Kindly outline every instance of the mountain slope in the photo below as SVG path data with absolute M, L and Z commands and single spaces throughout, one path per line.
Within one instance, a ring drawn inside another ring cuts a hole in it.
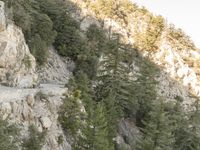
M 200 58 L 200 53 L 188 36 L 181 30 L 176 28 L 172 25 L 168 25 L 164 18 L 154 15 L 144 8 L 141 8 L 127 0 L 68 0 L 64 1 L 60 0 L 18 0 L 14 2 L 6 0 L 7 11 L 13 15 L 13 21 L 23 29 L 16 27 L 11 20 L 6 21 L 4 12 L 2 9 L 2 30 L 0 34 L 0 49 L 1 57 L 0 76 L 2 80 L 1 84 L 13 87 L 0 86 L 0 112 L 3 119 L 15 124 L 22 130 L 18 147 L 25 146 L 35 149 L 54 150 L 82 149 L 105 150 L 129 150 L 134 149 L 138 150 L 173 149 L 186 149 L 192 145 L 195 150 L 199 148 L 199 101 L 200 88 L 198 66 Z M 38 131 L 38 137 L 42 138 L 41 134 L 45 134 L 44 138 L 37 142 L 30 129 L 33 124 Z M 37 58 L 37 68 L 35 59 L 32 54 Z

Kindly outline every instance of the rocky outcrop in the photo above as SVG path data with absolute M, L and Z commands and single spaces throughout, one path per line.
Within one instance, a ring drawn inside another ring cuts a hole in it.
M 40 83 L 50 83 L 63 84 L 67 83 L 69 79 L 72 74 L 72 72 L 75 66 L 74 62 L 71 59 L 59 56 L 53 48 L 50 48 L 49 51 L 49 56 L 46 64 L 37 70 L 38 76 L 39 74 L 39 79 Z
M 30 125 L 34 125 L 40 132 L 44 131 L 46 132 L 45 141 L 43 145 L 42 150 L 71 150 L 71 147 L 66 138 L 58 121 L 58 112 L 59 108 L 62 103 L 63 94 L 67 93 L 67 89 L 63 86 L 68 80 L 74 67 L 74 63 L 66 58 L 62 58 L 52 49 L 50 49 L 50 53 L 47 64 L 38 70 L 38 74 L 36 71 L 36 63 L 35 59 L 31 54 L 27 45 L 23 34 L 20 28 L 15 25 L 11 22 L 7 23 L 6 18 L 4 4 L 1 0 L 0 3 L 0 115 L 3 119 L 7 119 L 11 123 L 16 124 L 20 129 L 21 134 L 20 137 L 21 139 L 29 137 L 28 130 Z M 39 84 L 37 83 L 54 83 L 52 84 Z
M 0 31 L 2 31 L 6 29 L 6 21 L 5 10 L 4 12 L 5 8 L 4 2 L 0 1 Z
M 166 72 L 171 79 L 177 81 L 180 85 L 184 86 L 186 90 L 190 91 L 193 95 L 200 96 L 200 86 L 198 70 L 198 64 L 200 59 L 200 54 L 198 50 L 190 49 L 178 50 L 172 47 L 172 45 L 165 39 L 163 39 L 160 48 L 160 50 L 150 55 L 151 60 L 158 65 L 162 67 L 162 70 Z M 197 64 L 197 67 L 195 67 L 195 64 Z
M 37 81 L 37 76 L 35 72 L 36 65 L 35 58 L 31 55 L 28 47 L 25 41 L 24 36 L 20 28 L 11 23 L 6 26 L 6 17 L 4 11 L 4 4 L 1 0 L 0 3 L 0 84 L 8 85 L 9 86 L 28 87 L 32 87 Z
M 57 119 L 58 115 L 59 106 L 62 104 L 62 100 L 63 94 L 67 92 L 67 89 L 62 86 L 58 85 L 51 85 L 43 85 L 39 88 L 31 89 L 21 89 L 8 87 L 4 87 L 0 86 L 0 115 L 4 118 L 2 119 L 7 119 L 11 122 L 16 124 L 20 127 L 21 131 L 21 138 L 27 137 L 28 129 L 30 125 L 35 125 L 40 132 L 46 131 L 47 135 L 45 137 L 45 143 L 41 150 L 71 150 L 71 147 L 67 141 L 65 136 Z M 61 136 L 62 138 L 62 142 L 58 141 Z
M 32 87 L 37 81 L 37 76 L 35 72 L 36 65 L 35 58 L 31 55 L 28 47 L 26 43 L 22 32 L 19 28 L 12 24 L 9 24 L 5 30 L 1 32 L 0 33 L 0 83 L 6 85 L 10 86 L 27 87 Z
M 133 121 L 126 119 L 121 119 L 121 120 L 118 125 L 119 126 L 118 129 L 118 134 L 116 139 L 117 145 L 117 150 L 132 150 L 132 149 L 141 136 L 141 134 L 139 130 L 136 126 Z

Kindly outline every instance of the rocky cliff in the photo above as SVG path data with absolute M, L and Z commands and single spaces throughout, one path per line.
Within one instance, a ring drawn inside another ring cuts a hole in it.
M 54 50 L 50 50 L 49 63 L 41 70 L 36 71 L 36 62 L 34 57 L 30 52 L 25 40 L 24 36 L 20 28 L 15 25 L 10 21 L 7 22 L 5 12 L 4 3 L 0 0 L 0 113 L 3 119 L 8 119 L 12 123 L 16 124 L 20 129 L 20 135 L 19 135 L 21 139 L 28 137 L 28 129 L 30 125 L 34 125 L 40 132 L 46 131 L 45 142 L 44 146 L 41 148 L 44 150 L 69 150 L 72 148 L 66 140 L 65 136 L 57 120 L 58 116 L 58 112 L 59 108 L 62 103 L 63 94 L 67 93 L 67 88 L 65 88 L 63 84 L 67 82 L 71 73 L 69 68 L 74 65 L 69 65 L 70 60 L 65 59 L 60 57 L 56 54 Z M 57 142 L 59 137 L 63 139 L 62 143 Z M 50 84 L 39 84 L 41 83 L 52 83 Z
M 37 74 L 35 73 L 36 65 L 35 58 L 31 55 L 27 45 L 25 41 L 24 36 L 20 28 L 16 26 L 12 23 L 7 23 L 7 22 L 4 9 L 4 4 L 2 1 L 0 4 L 1 9 L 0 14 L 1 18 L 0 23 L 1 28 L 0 33 L 0 83 L 6 85 L 10 86 L 27 87 L 31 87 L 37 84 Z
M 11 123 L 15 123 L 20 129 L 22 139 L 28 137 L 28 129 L 30 125 L 35 125 L 40 132 L 45 131 L 47 132 L 45 139 L 45 143 L 42 149 L 45 150 L 70 150 L 71 147 L 66 140 L 65 136 L 57 120 L 58 116 L 58 112 L 59 108 L 62 103 L 63 94 L 67 92 L 67 89 L 62 86 L 46 84 L 41 86 L 40 88 L 30 89 L 21 89 L 8 87 L 0 86 L 0 113 L 3 119 L 8 119 Z M 63 136 L 63 142 L 59 144 L 58 139 Z

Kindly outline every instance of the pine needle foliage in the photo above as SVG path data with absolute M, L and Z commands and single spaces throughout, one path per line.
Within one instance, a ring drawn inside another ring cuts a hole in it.
M 152 109 L 149 114 L 150 116 L 149 120 L 146 122 L 144 122 L 145 128 L 142 130 L 143 134 L 143 140 L 142 138 L 139 144 L 138 150 L 172 150 L 172 146 L 174 142 L 173 127 L 173 126 L 170 119 L 169 118 L 169 114 L 165 110 L 164 102 L 162 98 L 161 97 L 158 101 L 154 101 Z
M 144 127 L 142 120 L 150 119 L 149 118 L 149 113 L 151 110 L 153 106 L 152 107 L 152 102 L 157 98 L 157 94 L 156 89 L 157 82 L 155 79 L 156 75 L 159 73 L 159 69 L 151 62 L 147 59 L 145 59 L 140 56 L 138 56 L 139 58 L 137 62 L 137 66 L 138 65 L 140 69 L 140 73 L 137 76 L 137 80 L 132 84 L 134 84 L 133 89 L 133 95 L 136 100 L 138 103 L 138 107 L 135 118 L 136 118 L 136 122 L 137 126 L 142 127 Z
M 102 59 L 99 64 L 99 68 L 97 73 L 98 79 L 97 77 L 98 82 L 97 91 L 97 99 L 100 101 L 104 99 L 105 99 L 111 95 L 114 99 L 114 102 L 116 106 L 116 111 L 120 114 L 124 114 L 122 113 L 129 109 L 129 107 L 133 102 L 131 98 L 131 83 L 129 80 L 130 67 L 128 62 L 131 61 L 131 58 L 128 60 L 129 57 L 126 57 L 131 55 L 131 53 L 127 48 L 126 50 L 126 45 L 122 45 L 119 40 L 119 36 L 117 34 L 117 37 L 108 43 L 106 51 L 103 56 Z
M 86 123 L 84 129 L 82 130 L 82 134 L 83 134 L 79 139 L 78 143 L 75 146 L 75 150 L 89 150 L 87 149 L 94 150 L 103 150 L 101 149 L 108 150 L 114 150 L 114 146 L 113 143 L 110 143 L 109 138 L 108 125 L 109 127 L 106 112 L 107 112 L 105 107 L 103 103 L 97 103 L 95 107 L 95 109 L 93 109 L 93 114 L 89 117 L 86 119 Z
M 19 144 L 19 137 L 18 137 L 20 129 L 19 131 L 19 129 L 16 125 L 12 124 L 11 124 L 6 120 L 0 119 L 0 149 L 3 150 L 18 150 L 19 147 L 16 145 Z
M 176 133 L 176 138 L 175 149 L 180 150 L 195 150 L 200 149 L 200 137 L 199 133 L 200 129 L 200 120 L 199 115 L 200 117 L 200 111 L 199 107 L 200 105 L 198 97 L 195 102 L 193 104 L 193 108 L 190 112 L 186 114 L 186 119 L 179 124 L 178 129 L 179 129 Z M 183 112 L 182 114 L 184 114 Z

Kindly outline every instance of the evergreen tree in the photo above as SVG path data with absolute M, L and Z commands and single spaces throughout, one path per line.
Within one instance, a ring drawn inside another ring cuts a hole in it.
M 109 139 L 108 130 L 108 125 L 107 112 L 103 103 L 99 103 L 95 102 L 95 100 L 94 93 L 92 89 L 91 82 L 88 78 L 86 74 L 81 71 L 80 71 L 75 74 L 74 80 L 73 78 L 70 82 L 70 90 L 77 90 L 77 89 L 81 91 L 80 100 L 82 101 L 86 111 L 86 114 L 84 118 L 82 118 L 82 127 L 80 128 L 80 132 L 74 140 L 73 147 L 78 150 L 86 150 L 91 149 L 96 150 L 105 149 L 109 149 L 111 148 L 113 143 L 110 143 Z
M 131 49 L 126 45 L 124 45 L 120 43 L 119 35 L 117 35 L 111 39 L 107 44 L 105 51 L 103 51 L 103 56 L 99 64 L 99 67 L 97 73 L 97 86 L 95 90 L 96 90 L 97 101 L 101 101 L 105 104 L 107 112 L 107 117 L 109 124 L 109 139 L 111 143 L 114 143 L 113 139 L 116 137 L 117 127 L 118 122 L 119 118 L 126 116 L 126 117 L 130 116 L 131 112 L 135 111 L 137 108 L 137 103 L 134 98 L 132 94 L 133 86 L 132 82 L 129 76 L 130 71 L 131 73 L 130 66 L 131 62 L 132 64 Z
M 143 131 L 143 137 L 139 143 L 137 149 L 140 150 L 172 150 L 173 143 L 174 141 L 173 130 L 173 126 L 170 119 L 169 118 L 169 114 L 163 109 L 165 109 L 165 105 L 163 99 L 161 98 L 160 97 L 159 101 L 154 101 L 153 107 L 149 114 L 150 117 L 148 121 L 144 122 L 145 128 L 141 131 Z
M 175 99 L 175 104 L 173 103 L 168 103 L 168 106 L 166 107 L 166 111 L 169 112 L 169 119 L 171 120 L 173 127 L 174 125 L 174 130 L 173 132 L 175 139 L 173 148 L 177 150 L 182 150 L 182 148 L 180 148 L 182 136 L 185 135 L 187 135 L 185 131 L 187 130 L 188 122 L 186 115 L 187 117 L 187 115 L 183 108 L 182 104 L 183 100 L 182 97 L 178 96 L 176 96 Z
M 101 149 L 108 150 L 114 150 L 113 144 L 109 142 L 108 137 L 109 134 L 108 129 L 109 124 L 108 124 L 106 116 L 106 112 L 107 112 L 105 107 L 103 103 L 98 103 L 96 108 L 95 111 L 96 117 L 94 119 L 94 129 L 95 133 L 94 136 L 95 134 L 94 141 L 94 148 L 92 149 L 97 150 L 103 150 Z
M 134 100 L 130 98 L 132 97 L 131 92 L 132 85 L 128 75 L 131 71 L 130 70 L 130 65 L 129 61 L 132 61 L 132 58 L 127 57 L 130 56 L 131 50 L 127 49 L 125 45 L 120 44 L 119 40 L 119 36 L 117 35 L 116 39 L 111 40 L 108 44 L 107 47 L 106 51 L 103 53 L 105 54 L 99 64 L 99 67 L 97 75 L 98 77 L 97 79 L 99 84 L 97 86 L 97 92 L 96 92 L 98 100 L 104 100 L 112 93 L 113 99 L 114 97 L 114 102 L 116 105 L 116 110 L 119 114 L 119 117 L 121 113 L 122 114 L 127 110 L 129 110 L 131 106 L 133 106 L 131 109 L 135 108 L 132 104 L 133 104 Z
M 114 146 L 112 142 L 111 144 L 109 141 L 108 134 L 109 136 L 108 129 L 108 124 L 106 116 L 106 111 L 105 107 L 103 103 L 97 103 L 93 112 L 92 116 L 88 117 L 86 121 L 85 127 L 82 131 L 82 135 L 77 143 L 74 147 L 78 150 L 89 150 L 87 149 L 94 150 L 114 150 Z
M 137 62 L 137 66 L 138 65 L 140 69 L 140 73 L 137 76 L 137 80 L 134 82 L 132 83 L 134 84 L 133 89 L 133 95 L 136 100 L 138 103 L 138 108 L 136 114 L 136 122 L 137 126 L 142 127 L 144 127 L 142 120 L 148 120 L 149 118 L 149 113 L 151 110 L 153 106 L 152 107 L 152 102 L 156 99 L 157 95 L 156 88 L 157 80 L 156 82 L 155 77 L 159 72 L 158 68 L 151 62 L 147 59 L 145 59 L 140 56 L 138 56 L 139 58 Z
M 197 99 L 194 104 L 193 107 L 192 111 L 188 113 L 184 121 L 180 122 L 179 126 L 178 127 L 179 130 L 177 130 L 175 135 L 176 137 L 175 149 L 178 150 L 196 150 L 200 149 L 200 137 L 199 133 L 200 129 L 200 117 L 199 103 L 199 99 Z
M 145 32 L 142 32 L 142 33 L 136 29 L 136 40 L 135 44 L 138 49 L 140 50 L 144 50 L 153 51 L 157 50 L 159 46 L 159 42 L 161 38 L 161 36 L 165 26 L 165 24 L 164 20 L 162 16 L 157 16 L 149 15 L 149 19 L 147 27 Z

